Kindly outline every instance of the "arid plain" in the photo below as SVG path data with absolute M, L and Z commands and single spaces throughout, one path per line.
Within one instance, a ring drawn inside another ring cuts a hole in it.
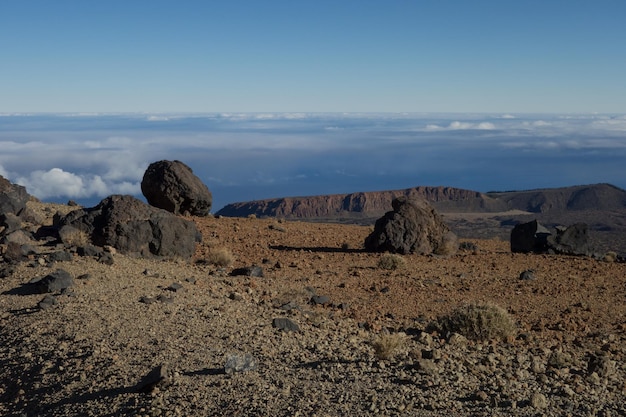
M 13 274 L 1 279 L 0 412 L 13 416 L 130 415 L 161 416 L 190 415 L 270 415 L 299 416 L 370 415 L 625 415 L 626 264 L 579 257 L 510 253 L 508 241 L 496 238 L 487 240 L 461 239 L 470 248 L 450 257 L 404 255 L 396 269 L 382 269 L 380 261 L 384 254 L 366 253 L 361 247 L 372 226 L 313 223 L 272 219 L 193 217 L 203 237 L 192 261 L 145 260 L 114 253 L 112 266 L 78 255 L 66 262 L 48 262 L 44 251 L 19 265 Z M 437 331 L 438 320 L 471 303 L 500 305 L 515 321 L 515 333 L 507 339 L 478 341 Z M 70 272 L 76 284 L 47 309 L 37 307 L 43 296 L 19 292 L 24 283 L 60 268 Z M 69 207 L 30 203 L 32 209 L 48 216 Z M 141 385 L 156 367 L 163 377 L 149 393 Z M 233 269 L 259 266 L 263 276 L 232 275 Z M 288 318 L 298 331 L 279 330 L 275 318 Z M 213 265 L 216 253 L 233 259 L 229 266 Z M 532 269 L 534 279 L 522 280 L 519 274 Z M 245 366 L 232 368 L 240 360 Z

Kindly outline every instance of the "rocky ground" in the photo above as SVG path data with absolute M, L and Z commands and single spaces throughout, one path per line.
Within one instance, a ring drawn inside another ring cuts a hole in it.
M 405 255 L 399 268 L 391 270 L 378 266 L 383 255 L 362 252 L 362 244 L 372 227 L 253 219 L 193 218 L 204 236 L 193 261 L 145 260 L 113 253 L 112 265 L 76 255 L 69 261 L 50 262 L 52 247 L 40 247 L 38 254 L 12 268 L 3 265 L 0 281 L 0 415 L 15 416 L 208 416 L 213 415 L 288 416 L 391 415 L 426 416 L 484 415 L 611 416 L 626 415 L 626 264 L 565 256 L 511 254 L 506 240 L 462 240 L 468 249 L 450 257 Z M 506 340 L 477 341 L 437 330 L 438 319 L 469 303 L 491 303 L 506 309 L 516 322 L 516 334 Z M 68 271 L 75 285 L 54 297 L 54 303 L 38 305 L 44 297 L 24 283 L 59 269 Z M 231 252 L 234 260 L 230 266 L 213 266 L 212 261 L 228 258 Z M 38 205 L 32 209 L 50 215 L 60 207 Z M 255 266 L 244 272 L 263 276 L 231 275 L 233 270 Z

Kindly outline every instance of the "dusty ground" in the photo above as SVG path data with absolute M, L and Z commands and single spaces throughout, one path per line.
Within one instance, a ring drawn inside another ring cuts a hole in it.
M 0 415 L 30 416 L 111 415 L 181 416 L 234 415 L 310 416 L 361 415 L 626 415 L 626 265 L 564 256 L 510 254 L 507 242 L 499 240 L 464 240 L 475 244 L 478 251 L 462 251 L 453 257 L 404 256 L 405 265 L 391 272 L 377 266 L 381 255 L 364 253 L 360 248 L 371 227 L 250 219 L 195 219 L 204 237 L 193 262 L 141 260 L 114 253 L 114 265 L 104 265 L 91 258 L 76 257 L 70 262 L 45 263 L 46 254 L 36 255 L 0 281 Z M 517 322 L 516 336 L 506 341 L 475 342 L 434 332 L 429 324 L 463 304 L 485 301 L 505 308 Z M 43 310 L 36 307 L 43 294 L 29 294 L 21 284 L 61 267 L 75 278 L 73 290 L 57 297 L 58 304 Z M 158 365 L 166 366 L 167 381 L 150 393 L 136 392 L 142 378 Z M 203 262 L 218 248 L 228 248 L 236 258 L 231 266 L 219 267 Z M 254 361 L 253 370 L 225 374 L 227 359 L 247 356 Z M 388 359 L 378 357 L 372 345 L 398 335 L 399 345 Z M 261 266 L 264 277 L 229 276 L 234 267 Z M 287 317 L 300 326 L 300 332 L 279 331 L 272 324 L 277 317 Z M 320 306 L 309 303 L 312 295 L 327 296 L 331 301 Z M 535 280 L 520 280 L 520 272 L 533 269 Z

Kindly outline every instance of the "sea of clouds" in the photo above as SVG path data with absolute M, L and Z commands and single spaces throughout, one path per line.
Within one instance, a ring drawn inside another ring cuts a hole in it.
M 286 196 L 297 196 L 406 188 L 421 185 L 443 185 L 482 191 L 541 188 L 606 182 L 626 188 L 626 115 L 472 114 L 237 113 L 216 114 L 0 114 L 0 175 L 26 187 L 29 193 L 45 201 L 63 202 L 72 199 L 91 206 L 110 194 L 131 194 L 141 198 L 140 182 L 148 163 L 164 159 L 184 161 L 208 185 L 214 196 L 214 211 L 231 202 Z

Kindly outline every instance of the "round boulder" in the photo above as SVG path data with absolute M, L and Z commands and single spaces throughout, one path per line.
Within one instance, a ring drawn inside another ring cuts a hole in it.
M 173 161 L 162 160 L 149 165 L 144 175 L 141 185 L 142 192 L 150 205 L 163 209 L 175 214 L 188 214 L 196 216 L 208 216 L 212 205 L 212 194 L 204 183 L 193 173 L 192 169 L 185 164 L 177 160 Z
M 392 201 L 393 211 L 388 212 L 376 222 L 374 231 L 365 239 L 365 250 L 376 252 L 387 252 L 403 254 L 413 253 L 422 255 L 431 254 L 450 255 L 456 253 L 458 246 L 458 241 L 456 236 L 443 221 L 441 217 L 426 200 L 418 198 L 409 199 L 405 197 L 399 197 Z

